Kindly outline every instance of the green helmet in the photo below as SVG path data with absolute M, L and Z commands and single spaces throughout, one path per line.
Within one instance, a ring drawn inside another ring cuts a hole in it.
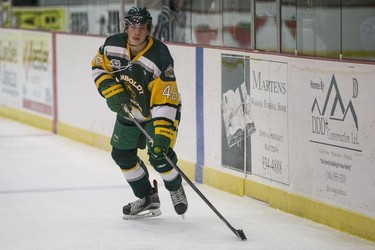
M 132 7 L 127 13 L 125 17 L 125 29 L 132 25 L 146 25 L 149 30 L 153 29 L 152 28 L 152 18 L 149 11 L 144 7 L 140 8 L 136 7 Z

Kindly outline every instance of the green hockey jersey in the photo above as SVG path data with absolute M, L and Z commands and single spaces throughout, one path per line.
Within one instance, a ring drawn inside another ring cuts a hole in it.
M 152 119 L 155 125 L 168 126 L 173 125 L 176 130 L 178 123 L 179 110 L 181 102 L 174 72 L 174 62 L 167 46 L 158 40 L 148 36 L 148 44 L 136 57 L 131 57 L 130 50 L 127 44 L 127 33 L 118 33 L 107 38 L 104 43 L 99 49 L 91 64 L 92 68 L 92 76 L 95 82 L 97 88 L 101 94 L 103 86 L 108 86 L 116 82 L 121 83 L 130 95 L 131 101 L 131 108 L 133 116 L 140 122 L 148 121 Z M 125 118 L 117 116 L 119 120 Z

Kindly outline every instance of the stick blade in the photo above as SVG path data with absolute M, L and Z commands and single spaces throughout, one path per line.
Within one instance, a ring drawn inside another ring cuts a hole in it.
M 242 240 L 247 240 L 247 238 L 244 233 L 242 229 L 238 229 L 237 231 L 236 229 L 236 235 Z

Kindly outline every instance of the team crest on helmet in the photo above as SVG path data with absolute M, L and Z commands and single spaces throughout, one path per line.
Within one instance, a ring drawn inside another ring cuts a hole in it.
M 166 77 L 173 78 L 175 77 L 174 70 L 172 66 L 173 65 L 169 65 L 165 71 L 165 73 L 164 71 Z
M 120 68 L 121 66 L 121 62 L 117 59 L 112 59 L 110 62 L 112 67 L 115 68 Z

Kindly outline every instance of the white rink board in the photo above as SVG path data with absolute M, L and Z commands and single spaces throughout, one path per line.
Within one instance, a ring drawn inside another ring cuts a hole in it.
M 111 136 L 116 117 L 115 113 L 110 111 L 107 107 L 105 99 L 101 97 L 96 89 L 95 83 L 91 76 L 91 60 L 96 54 L 99 48 L 104 42 L 106 38 L 100 37 L 74 36 L 67 34 L 57 34 L 56 39 L 56 49 L 58 70 L 57 75 L 57 90 L 58 94 L 59 122 L 75 127 L 87 130 L 91 132 L 97 133 L 102 135 Z
M 196 162 L 196 115 L 196 107 L 195 96 L 196 88 L 195 81 L 196 77 L 195 70 L 195 47 L 183 47 L 172 45 L 167 45 L 174 60 L 174 66 L 175 74 L 182 102 L 182 116 L 177 139 L 175 149 L 178 152 L 179 158 L 187 160 L 191 162 Z M 182 48 L 184 52 L 180 52 Z
M 370 216 L 375 218 L 375 196 L 372 195 L 375 190 L 375 171 L 374 164 L 375 142 L 373 128 L 375 124 L 375 115 L 369 107 L 375 106 L 370 93 L 375 93 L 375 85 L 372 80 L 375 76 L 375 66 L 356 63 L 349 63 L 287 57 L 254 53 L 235 53 L 239 55 L 250 55 L 250 84 L 261 73 L 263 80 L 285 83 L 287 94 L 277 94 L 251 89 L 251 97 L 262 102 L 262 108 L 251 106 L 257 131 L 252 138 L 253 174 L 246 178 L 315 200 Z M 227 173 L 240 174 L 221 166 L 219 110 L 220 94 L 219 86 L 220 78 L 217 73 L 221 54 L 229 52 L 212 49 L 205 49 L 205 75 L 204 79 L 205 93 L 205 131 L 210 131 L 205 133 L 205 165 Z M 271 169 L 263 170 L 262 156 L 271 156 L 282 162 L 283 169 L 282 174 L 277 174 Z M 328 124 L 324 135 L 318 133 L 312 123 L 316 117 L 327 120 Z M 351 142 L 341 142 L 327 137 L 329 131 L 334 135 L 350 135 Z M 312 111 L 315 98 L 322 113 L 326 98 L 327 106 L 324 115 L 317 115 L 318 106 Z M 276 109 L 267 110 L 264 104 L 265 100 L 276 104 Z M 337 81 L 330 93 L 331 97 L 327 98 L 333 75 Z M 270 139 L 268 131 L 274 132 L 283 140 Z M 323 89 L 317 86 L 321 82 L 325 85 Z M 335 93 L 337 86 L 341 99 Z M 355 115 L 358 123 L 358 131 L 355 122 Z M 269 130 L 262 129 L 263 135 L 259 130 L 263 127 Z M 285 111 L 282 106 L 286 105 Z
M 42 32 L 24 31 L 20 32 L 16 30 L 6 29 L 1 29 L 0 36 L 0 77 L 0 105 L 11 107 L 42 116 L 48 119 L 52 119 L 54 108 L 54 96 L 52 70 L 52 60 L 53 56 L 52 45 L 52 33 Z
M 375 115 L 372 109 L 374 102 L 372 95 L 375 91 L 375 85 L 373 80 L 375 76 L 374 66 L 344 63 L 304 60 L 293 60 L 289 63 L 290 81 L 289 110 L 290 114 L 290 141 L 291 147 L 290 162 L 293 162 L 293 190 L 304 195 L 308 194 L 313 198 L 341 207 L 356 211 L 374 217 L 375 213 L 375 184 L 374 180 L 375 172 L 374 164 L 375 142 L 374 133 Z
M 284 62 L 280 62 L 265 60 L 261 60 L 250 58 L 250 74 L 251 104 L 254 121 L 256 125 L 256 131 L 252 138 L 252 145 L 254 145 L 252 155 L 252 173 L 266 178 L 286 184 L 289 184 L 288 141 L 288 111 L 287 106 L 288 98 L 287 64 Z

